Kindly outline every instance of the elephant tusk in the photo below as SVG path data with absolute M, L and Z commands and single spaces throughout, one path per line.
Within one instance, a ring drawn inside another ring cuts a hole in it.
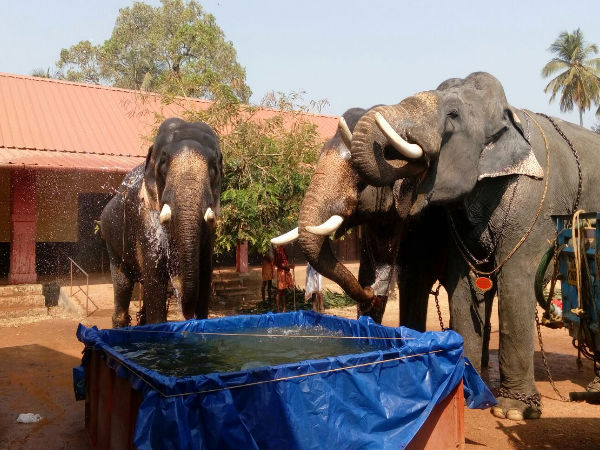
M 208 207 L 204 215 L 204 218 L 205 222 L 214 222 L 216 218 L 216 216 L 213 210 L 209 207 Z
M 352 138 L 352 134 L 343 116 L 340 116 L 339 120 L 338 127 L 339 128 L 342 140 L 348 149 L 352 148 L 351 147 Z
M 310 233 L 323 236 L 328 235 L 336 231 L 344 221 L 343 217 L 339 215 L 333 215 L 326 221 L 320 225 L 316 226 L 306 226 L 306 230 Z
M 288 232 L 277 237 L 271 239 L 271 243 L 274 245 L 283 245 L 291 242 L 296 240 L 298 237 L 298 227 L 297 227 L 292 230 Z
M 171 210 L 170 206 L 166 203 L 165 203 L 160 213 L 159 217 L 159 221 L 162 225 L 163 224 L 167 222 L 170 221 L 172 213 Z
M 407 158 L 412 159 L 420 159 L 423 155 L 423 149 L 417 144 L 410 144 L 399 135 L 379 112 L 375 112 L 375 119 L 378 126 L 382 132 L 387 138 L 395 149 L 401 154 Z

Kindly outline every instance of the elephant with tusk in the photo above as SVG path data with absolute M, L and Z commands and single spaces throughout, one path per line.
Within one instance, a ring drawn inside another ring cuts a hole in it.
M 398 226 L 398 219 L 406 216 L 410 208 L 414 189 L 410 176 L 418 174 L 421 169 L 411 164 L 403 174 L 408 181 L 399 180 L 393 187 L 376 187 L 368 185 L 358 174 L 351 163 L 349 149 L 352 139 L 352 131 L 360 118 L 367 110 L 354 108 L 347 111 L 340 119 L 338 131 L 323 147 L 313 177 L 304 197 L 299 214 L 298 227 L 272 240 L 275 245 L 287 243 L 297 239 L 307 261 L 323 275 L 339 284 L 346 293 L 358 302 L 359 314 L 370 315 L 376 322 L 381 323 L 391 283 L 398 281 L 400 287 L 399 294 L 408 301 L 401 302 L 401 324 L 424 331 L 428 296 L 432 285 L 441 273 L 441 268 L 437 272 L 420 270 L 421 265 L 443 265 L 443 258 L 439 256 L 445 251 L 444 247 L 435 244 L 439 240 L 433 230 L 437 225 L 434 210 L 420 225 L 407 222 L 408 240 L 421 241 L 415 237 L 422 234 L 433 237 L 426 246 L 417 250 L 423 254 L 415 264 L 408 264 L 406 258 L 411 256 L 412 245 L 403 244 L 407 240 L 403 226 Z M 329 236 L 333 234 L 337 239 L 351 228 L 362 224 L 360 266 L 358 279 L 336 258 L 331 248 Z M 391 269 L 402 266 L 401 271 Z M 394 271 L 398 277 L 392 280 Z
M 130 325 L 129 306 L 134 282 L 142 283 L 144 316 L 141 322 L 156 323 L 166 321 L 167 286 L 170 280 L 180 300 L 184 318 L 207 318 L 211 293 L 212 259 L 217 215 L 219 211 L 222 174 L 222 159 L 218 138 L 209 126 L 202 122 L 189 123 L 177 118 L 169 118 L 161 124 L 154 142 L 150 147 L 145 163 L 133 169 L 125 178 L 118 191 L 103 210 L 101 218 L 101 233 L 107 244 L 115 297 L 114 328 Z
M 551 215 L 571 214 L 579 208 L 589 211 L 600 211 L 600 185 L 596 182 L 600 167 L 600 135 L 573 124 L 512 107 L 508 103 L 501 83 L 488 73 L 476 72 L 463 79 L 454 78 L 443 82 L 437 89 L 418 93 L 394 105 L 380 106 L 366 113 L 355 126 L 351 144 L 352 163 L 360 177 L 376 186 L 392 186 L 405 175 L 407 165 L 425 169 L 416 178 L 416 196 L 410 208 L 410 217 L 419 218 L 435 207 L 445 211 L 447 233 L 450 237 L 446 283 L 449 296 L 452 328 L 463 335 L 466 353 L 477 368 L 482 364 L 481 351 L 486 332 L 483 325 L 494 294 L 498 295 L 500 388 L 498 392 L 498 405 L 491 410 L 495 416 L 515 420 L 540 418 L 542 410 L 541 399 L 534 381 L 534 331 L 536 308 L 534 281 L 536 267 L 547 247 L 547 241 L 556 238 L 556 226 Z

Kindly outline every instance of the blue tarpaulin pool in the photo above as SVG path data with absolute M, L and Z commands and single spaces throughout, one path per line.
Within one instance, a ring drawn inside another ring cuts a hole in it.
M 453 331 L 419 333 L 403 327 L 393 328 L 377 325 L 369 317 L 353 320 L 301 311 L 292 313 L 237 316 L 215 319 L 186 321 L 115 330 L 100 330 L 79 325 L 77 336 L 86 346 L 102 351 L 108 363 L 120 377 L 128 379 L 132 387 L 143 394 L 132 439 L 138 449 L 373 449 L 403 448 L 410 442 L 435 406 L 463 381 L 465 398 L 470 408 L 485 408 L 495 404 L 495 399 L 464 356 L 462 337 Z M 181 377 L 164 376 L 123 357 L 114 347 L 139 338 L 139 333 L 144 333 L 144 340 L 158 341 L 172 338 L 174 334 L 233 333 L 256 329 L 291 326 L 312 327 L 319 326 L 332 331 L 340 331 L 346 336 L 366 337 L 367 341 L 386 342 L 385 348 L 364 353 L 333 356 L 326 358 L 238 371 Z M 74 371 L 81 377 L 81 368 Z

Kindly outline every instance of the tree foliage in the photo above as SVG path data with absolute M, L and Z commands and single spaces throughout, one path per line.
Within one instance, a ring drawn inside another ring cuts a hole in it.
M 297 216 L 304 193 L 310 181 L 322 141 L 317 132 L 316 126 L 309 120 L 307 113 L 311 107 L 303 106 L 300 94 L 285 95 L 281 94 L 267 96 L 258 108 L 235 102 L 224 94 L 206 111 L 186 111 L 187 120 L 202 120 L 210 124 L 219 134 L 224 164 L 224 177 L 221 198 L 221 214 L 217 232 L 216 253 L 220 254 L 230 251 L 239 241 L 248 240 L 250 252 L 263 253 L 270 247 L 270 239 L 296 226 Z
M 600 58 L 593 58 L 598 52 L 597 44 L 587 44 L 580 29 L 576 29 L 573 33 L 562 32 L 548 50 L 557 55 L 542 68 L 542 76 L 546 78 L 558 73 L 547 85 L 544 92 L 552 92 L 550 103 L 554 100 L 556 96 L 560 91 L 560 111 L 571 111 L 575 106 L 579 109 L 580 123 L 583 127 L 583 112 L 591 108 L 592 103 L 598 104 L 600 100 Z
M 100 72 L 100 66 L 98 58 L 100 51 L 98 47 L 92 45 L 90 41 L 84 40 L 72 46 L 68 49 L 62 49 L 60 53 L 60 58 L 57 63 L 58 73 L 58 77 L 72 81 L 94 84 L 100 84 L 102 78 Z
M 223 32 L 217 25 L 213 16 L 204 12 L 195 0 L 162 0 L 161 6 L 155 8 L 141 2 L 120 10 L 111 37 L 98 47 L 85 40 L 63 51 L 57 64 L 60 78 L 160 93 L 163 104 L 181 103 L 186 120 L 201 120 L 211 125 L 219 135 L 224 164 L 224 175 L 221 197 L 221 212 L 217 233 L 216 252 L 221 254 L 230 251 L 240 241 L 249 240 L 251 252 L 264 253 L 270 246 L 270 239 L 296 226 L 299 207 L 312 175 L 322 140 L 306 112 L 319 110 L 324 102 L 313 102 L 305 106 L 301 94 L 268 94 L 259 106 L 248 106 L 251 91 L 245 82 L 245 71 L 236 60 L 236 53 L 231 42 L 226 42 Z M 214 100 L 208 110 L 196 110 L 186 98 L 193 96 Z M 157 126 L 166 118 L 156 112 Z M 146 93 L 141 93 L 139 97 L 143 104 Z
M 120 9 L 111 37 L 101 45 L 95 46 L 88 41 L 82 41 L 67 49 L 62 49 L 57 65 L 60 77 L 65 79 L 138 90 L 145 90 L 173 96 L 178 95 L 212 99 L 215 90 L 229 90 L 229 95 L 247 103 L 252 92 L 245 82 L 245 70 L 237 61 L 237 55 L 232 43 L 226 40 L 213 15 L 204 12 L 200 4 L 193 0 L 185 3 L 181 0 L 162 0 L 160 6 L 153 7 L 142 2 L 134 2 L 132 6 Z

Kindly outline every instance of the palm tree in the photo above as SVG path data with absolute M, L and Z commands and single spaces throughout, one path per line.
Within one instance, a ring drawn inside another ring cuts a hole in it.
M 600 103 L 600 58 L 591 58 L 599 52 L 596 44 L 589 44 L 584 41 L 583 35 L 579 28 L 572 33 L 562 32 L 548 50 L 557 55 L 542 68 L 542 76 L 546 78 L 558 72 L 559 74 L 549 82 L 544 91 L 546 93 L 551 91 L 552 95 L 549 101 L 553 101 L 559 91 L 562 91 L 560 95 L 560 108 L 562 112 L 572 111 L 575 104 L 579 111 L 580 123 L 583 127 L 583 112 L 591 108 L 591 102 Z

